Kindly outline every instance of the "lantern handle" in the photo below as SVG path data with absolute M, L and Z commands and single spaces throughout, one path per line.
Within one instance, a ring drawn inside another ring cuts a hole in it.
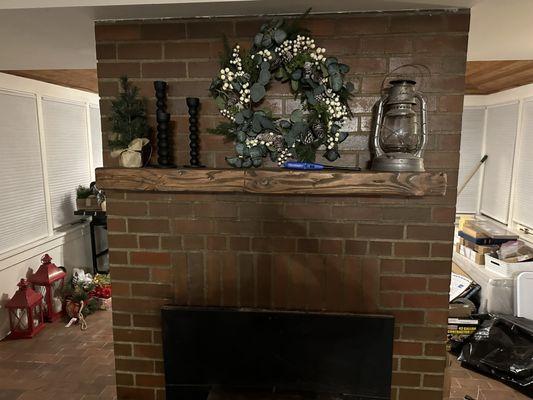
M 383 116 L 385 98 L 381 97 L 376 104 L 376 122 L 374 127 L 373 148 L 374 146 L 375 156 L 378 157 L 382 156 L 385 154 L 380 146 L 379 135 L 381 128 L 381 123 Z
M 418 157 L 422 157 L 422 153 L 426 146 L 428 137 L 427 126 L 427 101 L 425 97 L 419 92 L 415 92 L 414 96 L 419 100 L 420 104 L 421 118 L 420 122 L 422 134 L 421 142 L 418 150 L 414 155 Z

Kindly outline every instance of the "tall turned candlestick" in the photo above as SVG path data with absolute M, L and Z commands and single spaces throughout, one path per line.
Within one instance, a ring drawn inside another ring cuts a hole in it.
M 190 150 L 190 165 L 186 166 L 191 168 L 204 167 L 200 163 L 199 133 L 198 130 L 198 120 L 197 116 L 200 103 L 199 98 L 187 97 L 186 102 L 188 107 L 189 119 L 189 133 L 190 144 L 189 142 Z
M 158 166 L 162 168 L 173 168 L 177 167 L 172 163 L 172 153 L 169 141 L 169 131 L 170 114 L 166 112 L 166 99 L 167 83 L 164 81 L 155 81 L 154 86 L 156 98 L 157 99 L 156 104 L 157 109 L 156 113 L 157 127 L 157 140 Z

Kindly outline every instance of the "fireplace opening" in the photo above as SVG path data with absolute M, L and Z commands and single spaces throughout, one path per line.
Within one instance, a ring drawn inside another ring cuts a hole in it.
M 394 318 L 387 315 L 369 315 L 261 310 L 172 306 L 163 306 L 162 311 L 163 346 L 167 400 L 185 400 L 266 398 L 287 399 L 316 398 L 340 398 L 365 400 L 390 399 Z M 229 398 L 225 393 L 234 393 Z

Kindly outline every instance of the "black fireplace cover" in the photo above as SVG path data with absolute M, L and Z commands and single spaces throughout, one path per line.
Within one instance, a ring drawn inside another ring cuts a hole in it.
M 392 355 L 394 320 L 393 316 L 295 312 L 239 309 L 164 306 L 162 310 L 162 328 L 167 399 L 206 399 L 211 388 L 224 389 L 242 389 L 258 391 L 295 392 L 314 394 L 323 393 L 337 394 L 352 399 L 389 399 L 391 387 Z

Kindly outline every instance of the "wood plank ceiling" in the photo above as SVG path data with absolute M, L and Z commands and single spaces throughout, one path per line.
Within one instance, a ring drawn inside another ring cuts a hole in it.
M 483 95 L 497 92 L 528 84 L 533 83 L 533 60 L 503 60 L 501 61 L 471 61 L 467 62 L 465 84 L 466 82 L 465 90 L 466 94 L 479 94 Z
M 98 86 L 96 69 L 54 69 L 52 70 L 10 70 L 0 71 L 6 73 L 23 77 L 37 80 L 59 85 L 91 92 L 98 93 Z

